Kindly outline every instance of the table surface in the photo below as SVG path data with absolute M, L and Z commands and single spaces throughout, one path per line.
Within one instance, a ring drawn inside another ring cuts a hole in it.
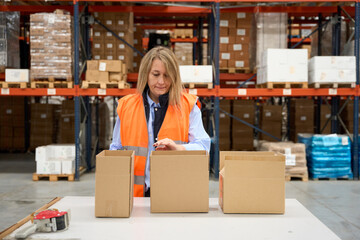
M 278 240 L 283 239 L 289 240 L 290 239 L 322 239 L 331 240 L 340 238 L 336 235 L 313 215 L 301 204 L 296 199 L 286 199 L 285 215 L 269 214 L 224 214 L 219 206 L 217 198 L 209 198 L 209 213 L 150 213 L 150 198 L 134 198 L 134 207 L 130 218 L 95 218 L 94 211 L 94 207 L 95 201 L 94 197 L 80 197 L 68 196 L 63 198 L 51 207 L 61 210 L 71 210 L 71 218 L 68 230 L 50 233 L 38 233 L 31 235 L 30 239 L 139 239 L 150 240 L 155 239 L 159 240 L 164 239 L 214 239 L 218 240 L 231 239 L 274 239 Z M 3 239 L 13 239 L 16 231 L 10 235 Z M 28 226 L 30 221 L 20 228 Z

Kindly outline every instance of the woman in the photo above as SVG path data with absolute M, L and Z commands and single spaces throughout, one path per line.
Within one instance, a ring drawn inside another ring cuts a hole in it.
M 119 100 L 117 109 L 118 117 L 113 134 L 113 140 L 109 150 L 127 149 L 135 151 L 134 173 L 135 177 L 134 182 L 134 196 L 139 197 L 150 196 L 150 163 L 149 158 L 151 151 L 158 150 L 205 150 L 209 152 L 210 148 L 210 139 L 203 127 L 201 116 L 201 112 L 197 104 L 197 97 L 186 93 L 183 89 L 180 77 L 179 68 L 175 55 L 171 50 L 163 47 L 155 47 L 148 52 L 143 58 L 140 65 L 137 87 L 137 93 L 125 96 Z

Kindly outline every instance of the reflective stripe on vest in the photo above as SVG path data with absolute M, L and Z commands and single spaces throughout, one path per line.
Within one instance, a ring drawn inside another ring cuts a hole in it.
M 117 112 L 121 122 L 120 130 L 121 142 L 125 149 L 135 151 L 134 168 L 134 197 L 140 197 L 144 196 L 145 190 L 145 171 L 148 152 L 148 138 L 147 125 L 143 101 L 141 94 L 134 94 L 123 97 L 119 101 Z M 172 139 L 176 144 L 184 144 L 188 143 L 189 117 L 191 111 L 196 101 L 197 97 L 183 92 L 181 99 L 181 108 L 177 108 L 173 106 L 169 105 L 163 122 L 158 134 L 158 139 L 160 140 L 166 138 Z

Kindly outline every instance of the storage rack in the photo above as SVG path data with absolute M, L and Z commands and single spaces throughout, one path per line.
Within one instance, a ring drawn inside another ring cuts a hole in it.
M 214 89 L 192 89 L 188 91 L 202 97 L 212 97 L 214 101 L 215 118 L 214 155 L 214 172 L 217 178 L 218 172 L 219 151 L 218 146 L 219 124 L 219 97 L 275 97 L 328 96 L 332 97 L 347 96 L 354 97 L 354 128 L 352 165 L 354 174 L 354 179 L 359 179 L 358 142 L 358 125 L 359 121 L 358 117 L 359 95 L 359 60 L 360 6 L 357 0 L 354 7 L 345 7 L 346 12 L 355 17 L 355 45 L 356 67 L 356 88 L 320 89 L 280 89 L 220 88 L 220 81 L 227 80 L 247 80 L 251 76 L 248 74 L 220 74 L 219 69 L 219 29 L 220 1 L 206 1 L 212 4 L 211 10 L 206 10 L 197 8 L 173 6 L 162 7 L 152 6 L 134 6 L 130 7 L 120 6 L 89 6 L 89 11 L 134 11 L 134 13 L 142 14 L 155 15 L 160 12 L 163 15 L 180 15 L 193 14 L 205 16 L 211 14 L 210 20 L 213 24 L 209 24 L 209 31 L 212 32 L 210 42 L 212 51 L 210 53 L 212 62 L 215 69 L 214 78 Z M 73 89 L 21 89 L 16 88 L 2 89 L 0 95 L 11 96 L 73 96 L 75 101 L 75 133 L 76 155 L 76 168 L 75 179 L 79 180 L 80 148 L 79 136 L 80 122 L 80 97 L 95 96 L 123 96 L 135 92 L 135 89 L 106 89 L 105 91 L 101 89 L 83 89 L 79 88 L 79 25 L 74 23 L 74 47 L 75 54 L 74 61 L 74 82 L 75 84 Z M 38 6 L 34 7 L 9 5 L 11 6 L 0 6 L 0 11 L 19 11 L 23 13 L 47 12 L 51 12 L 57 9 L 64 9 L 69 11 L 73 14 L 75 23 L 79 23 L 79 11 L 84 8 L 79 6 L 80 0 L 73 0 L 73 7 L 61 5 L 57 6 Z M 286 12 L 294 14 L 306 14 L 315 15 L 320 13 L 324 16 L 339 13 L 337 7 L 258 7 L 261 12 Z M 224 12 L 231 11 L 253 12 L 253 7 L 246 8 L 242 7 L 240 8 L 232 8 L 223 10 Z M 129 73 L 128 79 L 133 80 L 137 78 L 137 74 Z M 315 1 L 318 2 L 353 2 L 355 1 Z M 250 1 L 254 3 L 261 2 L 273 2 L 269 0 L 264 0 L 260 1 Z M 280 0 L 276 2 L 290 2 L 285 0 Z M 314 2 L 305 0 L 297 2 Z M 336 113 L 337 109 L 333 108 L 333 112 Z M 172 2 L 185 2 L 180 0 Z M 113 2 L 120 2 L 122 1 L 113 0 Z M 236 2 L 234 1 L 221 1 L 224 2 Z M 93 0 L 90 2 L 95 2 L 100 0 Z M 238 2 L 248 2 L 246 1 L 235 1 Z M 336 123 L 333 123 L 333 130 Z M 338 48 L 334 54 L 338 53 Z

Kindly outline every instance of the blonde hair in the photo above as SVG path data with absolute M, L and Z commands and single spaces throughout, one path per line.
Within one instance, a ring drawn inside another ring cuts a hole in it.
M 171 81 L 169 92 L 169 104 L 171 105 L 180 107 L 180 101 L 182 92 L 184 88 L 181 81 L 178 62 L 177 61 L 174 53 L 170 49 L 160 46 L 152 48 L 142 59 L 139 69 L 139 72 L 137 86 L 137 90 L 141 95 L 146 87 L 148 82 L 148 78 L 152 65 L 152 64 L 155 59 L 159 59 L 164 65 L 167 73 Z

